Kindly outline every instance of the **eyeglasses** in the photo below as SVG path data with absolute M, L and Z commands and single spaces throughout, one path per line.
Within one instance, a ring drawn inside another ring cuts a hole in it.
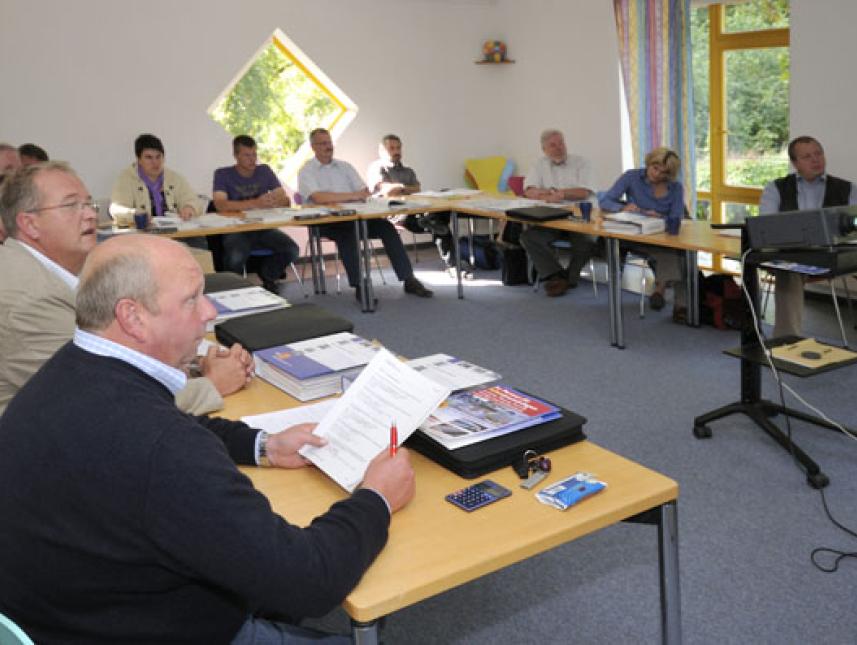
M 61 204 L 32 209 L 28 212 L 39 212 L 54 209 L 68 209 L 77 214 L 81 213 L 86 209 L 90 209 L 97 213 L 99 212 L 99 205 L 92 200 L 85 201 L 78 200 Z

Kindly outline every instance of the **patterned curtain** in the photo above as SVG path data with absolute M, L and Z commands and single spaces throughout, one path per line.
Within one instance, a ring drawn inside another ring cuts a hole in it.
M 636 166 L 643 167 L 645 154 L 658 146 L 669 146 L 677 151 L 682 161 L 681 180 L 684 184 L 685 198 L 691 214 L 695 214 L 696 197 L 695 176 L 695 155 L 690 28 L 690 0 L 614 0 L 623 80 L 630 122 L 633 154 Z

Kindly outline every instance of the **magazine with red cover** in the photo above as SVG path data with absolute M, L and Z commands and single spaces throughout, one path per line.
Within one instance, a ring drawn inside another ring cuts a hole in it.
M 451 395 L 420 427 L 422 431 L 449 449 L 455 449 L 555 419 L 562 415 L 557 406 L 524 393 L 505 385 L 500 384 L 489 387 L 465 391 Z

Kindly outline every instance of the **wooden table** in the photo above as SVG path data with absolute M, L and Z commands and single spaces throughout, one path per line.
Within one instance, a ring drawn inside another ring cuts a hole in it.
M 509 467 L 490 474 L 495 481 L 513 490 L 511 497 L 469 514 L 444 501 L 444 495 L 470 483 L 418 454 L 411 452 L 417 483 L 415 498 L 393 518 L 387 545 L 342 605 L 351 618 L 355 643 L 378 644 L 378 619 L 405 607 L 621 521 L 652 524 L 658 526 L 662 638 L 664 643 L 681 643 L 677 518 L 678 485 L 675 481 L 587 441 L 549 453 L 554 467 L 547 483 L 581 470 L 591 472 L 608 483 L 607 489 L 563 513 L 535 501 L 533 493 L 518 488 L 519 479 Z M 304 526 L 347 494 L 318 469 L 293 470 L 242 468 L 260 491 L 268 497 L 275 511 L 297 525 Z M 248 389 L 227 398 L 223 416 L 230 418 L 296 405 L 295 400 L 258 379 Z
M 698 283 L 696 279 L 698 268 L 697 256 L 699 251 L 732 255 L 740 255 L 740 240 L 719 234 L 707 221 L 695 220 L 683 220 L 679 234 L 671 235 L 664 233 L 637 235 L 621 233 L 604 230 L 602 226 L 603 219 L 601 212 L 593 214 L 591 223 L 562 220 L 545 223 L 544 227 L 573 232 L 584 232 L 606 238 L 607 244 L 608 283 L 610 319 L 610 343 L 617 348 L 624 348 L 624 327 L 621 303 L 621 261 L 620 242 L 627 241 L 684 251 L 686 270 L 686 281 L 688 314 L 687 325 L 700 326 L 700 316 Z
M 618 348 L 624 348 L 624 327 L 621 304 L 621 264 L 620 241 L 628 241 L 684 251 L 687 275 L 688 325 L 699 326 L 699 303 L 698 284 L 694 278 L 698 270 L 697 255 L 699 251 L 737 256 L 740 252 L 740 240 L 720 234 L 711 228 L 709 222 L 698 220 L 683 220 L 679 235 L 670 235 L 663 233 L 648 235 L 633 235 L 604 230 L 602 226 L 603 217 L 601 211 L 593 211 L 590 223 L 575 219 L 565 219 L 539 223 L 520 221 L 525 224 L 569 232 L 603 237 L 607 240 L 608 294 L 610 317 L 610 344 Z M 448 202 L 453 214 L 451 218 L 453 231 L 457 233 L 457 212 L 494 219 L 518 221 L 499 211 L 469 207 L 467 198 Z M 458 282 L 459 298 L 463 298 L 463 288 L 459 271 Z M 572 211 L 573 207 L 569 205 L 557 205 Z M 456 248 L 456 264 L 460 261 Z
M 368 235 L 367 221 L 372 219 L 445 210 L 446 206 L 442 203 L 430 205 L 392 207 L 388 210 L 371 213 L 314 217 L 310 219 L 292 219 L 257 221 L 252 220 L 252 212 L 229 212 L 220 214 L 238 220 L 236 224 L 229 226 L 187 229 L 163 234 L 176 239 L 205 235 L 218 235 L 258 231 L 289 226 L 303 226 L 308 228 L 311 265 L 314 291 L 317 295 L 326 293 L 325 273 L 322 264 L 321 236 L 319 227 L 326 224 L 353 222 L 358 254 L 358 282 L 360 286 L 362 312 L 371 312 L 375 310 L 373 289 L 371 279 L 371 241 Z M 348 209 L 348 204 L 328 204 L 324 208 L 339 209 Z

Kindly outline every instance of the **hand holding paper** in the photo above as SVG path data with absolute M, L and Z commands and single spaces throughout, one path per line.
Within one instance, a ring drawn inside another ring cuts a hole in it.
M 368 465 L 379 453 L 384 452 L 389 460 L 389 432 L 391 421 L 396 420 L 399 441 L 403 442 L 449 394 L 448 389 L 427 379 L 382 348 L 350 387 L 318 425 L 315 434 L 328 440 L 328 445 L 320 448 L 305 446 L 300 452 L 350 493 L 362 481 Z
M 306 466 L 310 463 L 298 453 L 300 449 L 308 445 L 320 447 L 326 444 L 326 440 L 313 434 L 316 424 L 312 423 L 304 423 L 290 427 L 283 431 L 269 436 L 266 448 L 271 465 L 283 468 L 298 468 Z

